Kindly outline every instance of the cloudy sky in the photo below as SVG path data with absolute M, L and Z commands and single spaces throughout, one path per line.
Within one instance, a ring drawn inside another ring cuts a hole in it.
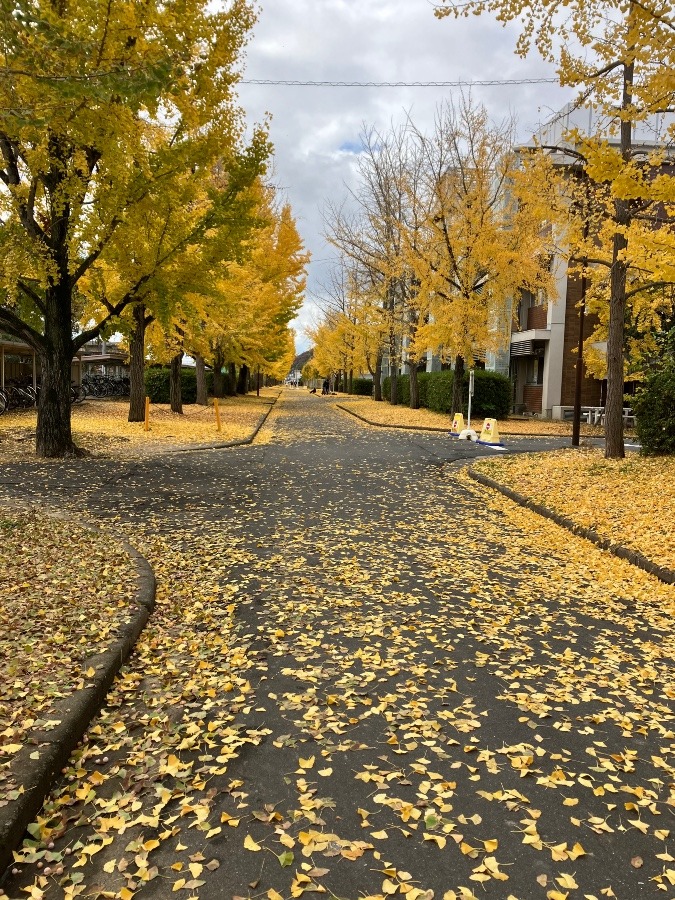
M 430 0 L 262 0 L 260 19 L 247 53 L 245 79 L 316 81 L 401 82 L 504 80 L 554 77 L 554 71 L 535 56 L 523 61 L 514 54 L 516 29 L 500 25 L 487 16 L 457 21 L 451 18 L 436 20 Z M 266 112 L 272 115 L 271 135 L 275 146 L 275 182 L 291 204 L 306 247 L 312 255 L 308 276 L 307 299 L 295 325 L 298 352 L 310 345 L 303 329 L 317 319 L 315 300 L 322 295 L 335 254 L 322 238 L 322 212 L 327 202 L 339 203 L 346 193 L 346 185 L 353 185 L 358 138 L 364 124 L 384 130 L 402 121 L 406 109 L 419 127 L 430 127 L 437 104 L 450 97 L 454 89 L 438 87 L 312 87 L 241 84 L 238 95 L 250 121 L 261 121 Z M 472 87 L 472 96 L 484 104 L 496 121 L 512 112 L 517 116 L 519 139 L 526 139 L 572 97 L 553 83 Z

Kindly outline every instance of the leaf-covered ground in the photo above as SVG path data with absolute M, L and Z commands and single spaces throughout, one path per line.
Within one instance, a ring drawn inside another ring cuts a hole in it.
M 374 432 L 310 397 L 286 391 L 254 447 L 152 460 L 121 468 L 98 462 L 100 476 L 108 472 L 108 513 L 154 564 L 158 577 L 158 608 L 103 710 L 26 840 L 5 890 L 12 899 L 89 897 L 221 900 L 330 897 L 423 900 L 562 900 L 675 896 L 675 746 L 673 589 L 470 480 L 452 465 L 457 444 L 442 435 Z M 26 491 L 69 502 L 82 469 L 73 464 L 14 468 Z M 82 488 L 77 503 L 100 507 L 99 488 Z
M 45 727 L 52 704 L 85 684 L 87 679 L 86 657 L 105 649 L 123 619 L 136 588 L 136 568 L 111 536 L 84 529 L 75 522 L 65 521 L 36 511 L 24 512 L 0 509 L 0 535 L 2 564 L 0 568 L 0 804 L 12 798 L 19 787 L 10 780 L 8 770 L 9 762 L 21 748 L 27 733 L 33 726 Z
M 569 450 L 543 454 L 532 454 L 483 460 L 476 464 L 477 469 L 513 489 L 609 539 L 639 552 L 661 565 L 675 569 L 675 458 L 649 458 L 632 454 L 624 460 L 607 460 L 600 449 Z
M 267 388 L 261 390 L 261 398 L 251 395 L 220 399 L 221 431 L 217 431 L 213 404 L 206 407 L 185 404 L 183 414 L 172 413 L 167 404 L 150 404 L 150 429 L 146 433 L 143 423 L 131 423 L 127 421 L 129 406 L 127 401 L 103 400 L 87 400 L 72 409 L 72 426 L 75 444 L 96 456 L 119 458 L 154 454 L 189 444 L 231 442 L 245 439 L 249 436 L 279 390 Z M 20 410 L 0 415 L 0 462 L 27 460 L 34 457 L 36 410 Z
M 342 405 L 347 405 L 349 409 L 371 422 L 382 425 L 439 428 L 449 431 L 451 420 L 450 416 L 425 409 L 413 410 L 403 405 L 393 406 L 386 402 L 376 402 L 369 398 L 341 396 L 335 402 Z M 497 422 L 500 435 L 572 435 L 572 422 L 533 418 L 511 418 Z M 581 434 L 588 437 L 603 435 L 603 429 L 582 423 Z M 479 431 L 482 426 L 483 418 L 472 418 L 472 427 Z

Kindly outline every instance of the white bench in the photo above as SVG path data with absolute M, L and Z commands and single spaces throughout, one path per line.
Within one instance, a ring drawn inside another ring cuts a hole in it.
M 601 425 L 605 424 L 605 407 L 582 407 L 582 417 L 588 424 Z M 631 407 L 623 407 L 623 413 L 624 427 L 635 427 L 635 416 Z

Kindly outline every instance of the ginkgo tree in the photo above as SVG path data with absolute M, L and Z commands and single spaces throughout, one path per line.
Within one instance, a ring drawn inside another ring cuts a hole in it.
M 635 142 L 636 126 L 660 116 L 656 145 L 675 140 L 675 124 L 668 116 L 675 108 L 675 17 L 670 6 L 660 0 L 460 0 L 441 0 L 435 11 L 440 18 L 450 14 L 465 16 L 493 13 L 504 23 L 522 23 L 516 51 L 524 57 L 534 46 L 546 60 L 556 63 L 561 85 L 580 88 L 580 101 L 590 103 L 604 114 L 605 126 L 591 135 L 570 134 L 571 142 L 581 146 L 585 171 L 592 181 L 610 186 L 611 252 L 609 258 L 606 370 L 607 377 L 606 422 L 606 457 L 621 459 L 624 455 L 622 406 L 623 402 L 626 307 L 630 300 L 629 257 L 634 223 L 656 202 L 672 211 L 675 198 L 675 184 L 671 171 L 664 170 L 664 149 L 658 146 L 647 152 Z
M 554 293 L 554 285 L 549 271 L 550 231 L 545 228 L 545 212 L 536 195 L 539 189 L 526 174 L 513 148 L 514 120 L 493 124 L 484 108 L 463 95 L 456 103 L 447 103 L 438 108 L 432 134 L 426 134 L 409 121 L 418 163 L 414 166 L 411 193 L 417 213 L 414 227 L 404 230 L 407 262 L 414 275 L 419 295 L 427 300 L 421 309 L 427 321 L 418 328 L 414 341 L 419 353 L 429 348 L 454 360 L 453 410 L 461 411 L 464 364 L 471 366 L 488 351 L 502 348 L 509 338 L 513 300 L 522 291 Z
M 228 216 L 231 191 L 219 192 L 208 186 L 209 173 L 218 160 L 223 160 L 232 184 L 242 188 L 263 170 L 270 151 L 264 131 L 257 128 L 248 146 L 244 146 L 244 121 L 233 92 L 239 58 L 256 17 L 247 0 L 235 0 L 219 10 L 203 0 L 183 2 L 179 16 L 171 4 L 138 4 L 128 0 L 113 5 L 97 0 L 85 0 L 75 5 L 3 0 L 0 33 L 5 77 L 0 80 L 0 246 L 4 262 L 0 280 L 0 327 L 34 347 L 42 367 L 36 445 L 39 456 L 60 456 L 75 453 L 70 426 L 71 359 L 78 348 L 113 325 L 126 307 L 144 300 L 154 278 L 182 252 Z M 84 303 L 79 296 L 92 267 L 107 264 L 116 271 L 117 284 L 112 296 L 90 275 L 100 311 L 81 328 L 76 324 Z M 139 219 L 153 220 L 154 239 L 136 242 Z
M 309 261 L 289 203 L 279 203 L 271 186 L 258 183 L 256 187 L 256 205 L 254 211 L 257 224 L 242 243 L 239 254 L 223 258 L 210 274 L 209 302 L 205 309 L 206 335 L 209 341 L 209 352 L 203 349 L 199 351 L 210 358 L 214 371 L 229 363 L 240 366 L 241 387 L 244 391 L 247 372 L 253 370 L 278 378 L 284 376 L 294 356 L 290 325 L 300 309 L 304 294 L 306 266 Z M 192 352 L 194 345 L 187 343 L 188 352 Z M 198 337 L 203 344 L 204 334 Z
M 366 126 L 359 137 L 363 149 L 358 159 L 359 184 L 351 193 L 352 208 L 333 204 L 328 206 L 325 217 L 327 239 L 355 266 L 367 274 L 368 291 L 378 293 L 382 300 L 386 333 L 385 346 L 381 349 L 387 358 L 390 373 L 396 373 L 402 360 L 412 362 L 412 348 L 404 358 L 403 345 L 411 340 L 420 317 L 416 305 L 418 297 L 404 253 L 404 233 L 415 214 L 409 207 L 410 165 L 410 142 L 406 127 L 393 127 L 385 133 Z M 390 383 L 390 402 L 397 403 L 397 379 L 392 377 Z M 417 367 L 411 365 L 413 381 Z
M 557 234 L 558 254 L 566 260 L 569 273 L 582 280 L 584 295 L 583 312 L 592 316 L 592 329 L 584 344 L 583 364 L 597 379 L 607 378 L 607 357 L 603 349 L 608 339 L 613 251 L 616 224 L 613 213 L 613 188 L 611 182 L 595 180 L 587 173 L 583 142 L 575 148 L 567 147 L 564 153 L 548 152 L 543 148 L 535 151 L 536 160 L 532 160 L 541 189 L 548 182 L 547 194 Z M 625 312 L 623 345 L 624 375 L 627 380 L 642 380 L 646 367 L 659 352 L 659 339 L 674 309 L 675 287 L 675 242 L 669 205 L 658 200 L 662 188 L 655 185 L 650 198 L 646 190 L 640 201 L 640 214 L 634 216 L 625 230 L 627 244 L 622 258 L 626 265 Z
M 370 328 L 370 345 L 382 344 L 382 325 L 386 326 L 390 371 L 396 371 L 400 359 L 410 372 L 410 406 L 419 407 L 416 370 L 430 349 L 455 362 L 453 408 L 460 410 L 464 367 L 508 342 L 513 300 L 521 290 L 555 292 L 549 266 L 551 229 L 546 227 L 547 206 L 542 201 L 538 184 L 513 150 L 513 121 L 498 125 L 491 123 L 484 108 L 473 103 L 470 97 L 461 97 L 457 104 L 448 103 L 438 109 L 432 134 L 421 131 L 409 116 L 405 127 L 385 136 L 365 130 L 362 142 L 365 149 L 360 166 L 362 185 L 353 195 L 360 207 L 360 214 L 350 216 L 333 207 L 328 237 L 362 273 L 355 293 L 370 302 L 359 301 L 361 329 Z M 339 331 L 328 331 L 327 340 L 335 344 Z M 379 297 L 380 315 L 374 315 L 374 296 Z M 396 391 L 392 377 L 392 400 Z

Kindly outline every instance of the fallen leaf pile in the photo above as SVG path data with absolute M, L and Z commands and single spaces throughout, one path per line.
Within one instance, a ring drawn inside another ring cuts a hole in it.
M 476 469 L 530 498 L 617 543 L 637 551 L 660 565 L 675 568 L 675 459 L 667 457 L 644 457 L 633 454 L 622 460 L 607 460 L 600 449 L 573 450 L 569 449 L 543 454 L 527 454 L 483 460 L 475 464 Z
M 401 426 L 427 428 L 439 428 L 449 432 L 452 421 L 450 416 L 424 408 L 413 410 L 405 405 L 392 405 L 386 401 L 376 402 L 370 398 L 352 397 L 345 396 L 334 400 L 337 404 L 346 406 L 351 410 L 371 422 L 381 425 Z M 572 426 L 570 421 L 551 420 L 532 417 L 530 418 L 510 418 L 498 421 L 499 434 L 571 436 Z M 604 433 L 602 428 L 585 424 L 581 425 L 581 434 L 585 436 L 600 436 Z M 472 417 L 472 428 L 480 432 L 484 419 Z
M 100 400 L 87 400 L 72 408 L 72 428 L 75 444 L 96 456 L 119 458 L 157 453 L 189 444 L 228 442 L 242 440 L 248 437 L 269 407 L 269 403 L 278 393 L 277 389 L 262 389 L 260 399 L 254 395 L 230 397 L 219 400 L 221 431 L 217 431 L 213 404 L 206 407 L 185 404 L 183 414 L 172 413 L 167 404 L 150 404 L 150 429 L 146 433 L 143 422 L 130 424 L 127 420 L 129 407 L 128 401 Z M 26 460 L 34 457 L 36 410 L 20 410 L 0 415 L 0 461 Z
M 108 514 L 150 560 L 158 576 L 158 608 L 102 712 L 30 831 L 4 890 L 13 900 L 75 897 L 284 900 L 319 897 L 424 900 L 630 900 L 675 894 L 675 747 L 673 589 L 435 461 L 443 448 L 439 436 L 396 434 L 385 441 L 311 398 L 283 395 L 257 444 L 244 450 L 186 455 L 138 464 L 107 488 Z M 45 469 L 33 488 L 66 499 L 79 469 Z M 77 502 L 95 504 L 95 488 L 84 488 Z
M 0 805 L 14 797 L 18 786 L 8 778 L 8 763 L 22 747 L 27 733 L 32 727 L 46 728 L 49 710 L 56 700 L 69 695 L 87 682 L 87 657 L 105 649 L 124 619 L 136 587 L 136 570 L 130 559 L 110 536 L 37 512 L 12 512 L 0 509 L 0 540 L 2 548 L 2 565 L 0 569 Z

